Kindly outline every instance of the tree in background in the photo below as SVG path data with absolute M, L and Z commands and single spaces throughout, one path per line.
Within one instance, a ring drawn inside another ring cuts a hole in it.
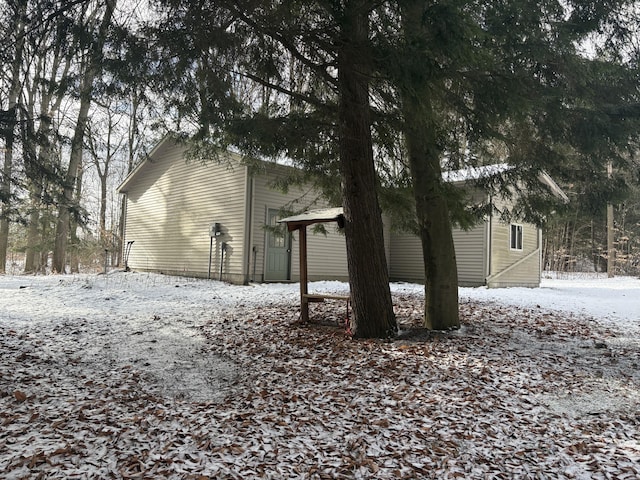
M 195 80 L 190 106 L 193 117 L 198 119 L 198 138 L 211 138 L 219 144 L 234 143 L 248 153 L 273 157 L 285 155 L 317 174 L 335 169 L 340 173 L 353 312 L 351 331 L 355 337 L 388 337 L 396 331 L 383 243 L 381 214 L 377 199 L 371 130 L 369 87 L 372 67 L 369 46 L 369 26 L 374 2 L 354 0 L 341 3 L 331 2 L 210 2 L 207 7 L 179 2 L 166 2 L 174 7 L 159 37 L 171 39 L 183 49 L 176 53 L 174 64 L 186 67 L 186 73 L 177 67 L 178 87 L 187 79 Z M 263 95 L 254 102 L 232 103 L 243 99 L 236 97 L 231 72 L 260 86 Z M 328 159 L 327 150 L 336 155 L 325 163 L 316 160 Z M 326 138 L 330 146 L 322 145 Z
M 624 31 L 616 24 L 624 2 L 561 3 L 553 0 L 542 2 L 513 1 L 489 4 L 452 1 L 427 2 L 418 0 L 397 1 L 397 10 L 387 5 L 379 11 L 386 33 L 375 40 L 381 46 L 378 70 L 381 74 L 380 103 L 386 105 L 380 112 L 380 123 L 389 118 L 405 144 L 407 174 L 399 178 L 403 184 L 408 177 L 413 194 L 416 231 L 422 239 L 425 268 L 425 325 L 435 329 L 455 328 L 458 324 L 456 264 L 449 219 L 464 226 L 473 221 L 465 207 L 466 195 L 457 193 L 442 180 L 442 169 L 468 168 L 486 163 L 509 162 L 514 168 L 475 186 L 518 200 L 513 209 L 498 212 L 503 218 L 516 217 L 539 224 L 556 206 L 542 188 L 537 176 L 545 169 L 562 178 L 571 165 L 602 171 L 605 162 L 628 148 L 637 133 L 637 121 L 617 115 L 612 107 L 629 104 L 636 92 L 635 77 L 615 58 L 588 59 L 580 52 L 580 46 L 598 32 L 609 31 L 615 36 Z
M 29 273 L 44 271 L 54 246 L 54 231 L 60 212 L 68 216 L 66 242 L 72 241 L 71 253 L 82 245 L 91 247 L 92 199 L 87 189 L 94 176 L 83 175 L 89 170 L 80 168 L 82 153 L 86 152 L 89 144 L 84 130 L 82 141 L 77 141 L 73 158 L 77 166 L 69 168 L 70 152 L 78 115 L 81 111 L 80 88 L 84 87 L 90 115 L 98 125 L 102 115 L 90 100 L 108 97 L 114 110 L 136 119 L 129 133 L 130 159 L 136 155 L 135 150 L 148 139 L 138 135 L 142 112 L 146 115 L 144 93 L 145 85 L 133 76 L 147 63 L 132 58 L 122 41 L 135 27 L 136 11 L 115 11 L 109 29 L 108 54 L 98 60 L 99 72 L 91 83 L 81 69 L 87 66 L 88 51 L 100 32 L 100 23 L 104 19 L 105 5 L 88 0 L 57 2 L 31 0 L 27 2 L 11 2 L 0 10 L 3 20 L 2 45 L 15 45 L 15 29 L 22 28 L 22 55 L 14 56 L 12 49 L 3 49 L 2 54 L 11 57 L 6 64 L 16 61 L 17 76 L 12 76 L 9 70 L 0 77 L 1 100 L 7 100 L 12 77 L 19 83 L 11 140 L 12 144 L 10 215 L 2 217 L 12 222 L 13 248 L 24 251 L 24 271 Z M 127 82 L 119 81 L 117 89 L 112 87 L 115 83 L 113 70 L 120 66 L 120 72 L 131 72 Z M 79 267 L 78 261 L 65 253 L 64 263 L 69 262 L 73 270 Z M 121 87 L 126 83 L 129 91 L 136 90 L 137 98 L 131 101 Z M 18 6 L 24 14 L 22 23 L 14 19 Z M 100 138 L 104 134 L 94 128 L 92 133 Z M 8 142 L 3 127 L 3 146 Z M 96 208 L 96 224 L 99 224 L 99 212 Z M 95 90 L 86 96 L 89 86 Z M 116 176 L 109 180 L 109 190 Z M 10 207 L 8 203 L 2 203 L 5 209 Z M 117 214 L 111 221 L 117 223 Z
M 20 127 L 23 152 L 24 187 L 28 193 L 26 208 L 27 230 L 24 273 L 34 273 L 43 270 L 47 263 L 48 252 L 52 247 L 51 237 L 54 200 L 63 141 L 59 128 L 66 113 L 62 111 L 63 102 L 67 97 L 76 45 L 71 30 L 72 25 L 63 14 L 56 15 L 47 8 L 51 6 L 44 3 L 32 4 L 34 11 L 30 18 L 47 20 L 40 23 L 31 23 L 27 40 L 28 55 L 25 59 L 23 97 Z
M 6 97 L 6 104 L 1 105 L 7 109 L 1 110 L 0 125 L 4 142 L 3 157 L 3 167 L 0 173 L 0 273 L 4 273 L 6 268 L 6 261 L 9 236 L 9 223 L 15 209 L 12 191 L 12 187 L 14 180 L 14 154 L 18 108 L 18 101 L 22 86 L 21 71 L 25 41 L 26 17 L 26 5 L 19 1 L 11 1 L 6 6 L 8 12 L 6 12 L 9 28 L 2 33 L 4 38 L 3 45 L 9 46 L 3 53 L 7 56 L 6 62 L 10 67 L 7 76 L 2 79 L 4 93 Z
M 598 35 L 594 35 L 590 44 L 588 70 L 574 80 L 580 89 L 583 111 L 588 112 L 581 121 L 574 122 L 570 135 L 580 146 L 578 155 L 568 157 L 557 169 L 555 174 L 573 200 L 566 208 L 560 209 L 546 225 L 545 267 L 559 271 L 605 271 L 617 261 L 608 255 L 606 204 L 614 205 L 614 234 L 620 261 L 614 268 L 624 273 L 637 273 L 637 261 L 633 253 L 639 233 L 628 205 L 637 204 L 640 167 L 637 150 L 640 112 L 638 108 L 640 92 L 638 86 L 640 79 L 639 17 L 638 4 L 632 3 L 619 5 L 619 13 L 612 17 L 610 23 L 602 26 Z M 607 164 L 612 165 L 613 175 L 608 174 Z
M 98 11 L 90 13 L 86 23 L 79 25 L 79 33 L 83 38 L 80 45 L 83 52 L 81 59 L 79 75 L 79 108 L 75 122 L 74 132 L 71 141 L 69 160 L 63 180 L 61 193 L 58 202 L 58 215 L 56 223 L 55 241 L 53 253 L 52 268 L 54 272 L 61 273 L 65 272 L 66 255 L 72 214 L 79 215 L 77 200 L 74 202 L 74 193 L 77 189 L 78 176 L 82 165 L 82 161 L 85 133 L 94 90 L 94 83 L 102 72 L 104 51 L 116 4 L 116 0 L 107 0 L 101 17 L 96 18 L 92 16 L 98 15 Z
M 640 196 L 637 164 L 630 160 L 628 168 L 623 171 L 619 170 L 615 172 L 612 178 L 603 178 L 597 182 L 592 181 L 596 174 L 587 179 L 577 174 L 570 182 L 566 182 L 563 187 L 572 200 L 569 204 L 557 210 L 545 224 L 544 235 L 543 265 L 546 269 L 561 272 L 606 272 L 611 261 L 608 255 L 607 242 L 607 203 L 613 203 L 615 224 L 614 232 L 616 252 L 615 266 L 616 274 L 631 275 L 640 275 Z

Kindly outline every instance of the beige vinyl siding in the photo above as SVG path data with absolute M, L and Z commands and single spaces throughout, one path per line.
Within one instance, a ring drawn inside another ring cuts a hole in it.
M 485 220 L 468 230 L 457 228 L 453 228 L 453 236 L 456 254 L 459 285 L 467 287 L 485 285 L 488 267 L 488 248 L 490 223 Z M 467 201 L 467 205 L 474 205 L 478 206 L 487 204 L 489 200 L 486 192 L 476 189 L 470 192 Z
M 494 218 L 493 222 L 490 275 L 488 281 L 489 287 L 501 287 L 516 286 L 535 287 L 539 286 L 540 278 L 539 235 L 539 230 L 535 225 L 518 222 L 513 222 L 523 226 L 522 233 L 523 250 L 514 250 L 510 248 L 510 223 L 498 221 Z
M 382 217 L 383 225 L 383 238 L 385 250 L 385 255 L 389 276 L 391 276 L 391 243 L 392 245 L 391 219 L 389 216 L 383 213 Z
M 402 281 L 424 283 L 424 267 L 421 242 L 418 237 L 409 233 L 397 233 L 395 232 L 391 234 L 390 257 L 390 277 L 391 281 Z
M 484 285 L 486 266 L 485 262 L 486 242 L 486 225 L 482 224 L 468 231 L 457 229 L 452 230 L 457 261 L 458 281 L 460 286 L 475 286 Z M 417 236 L 406 233 L 394 233 L 391 237 L 391 280 L 424 283 L 424 266 L 421 241 Z
M 183 148 L 170 143 L 168 147 L 156 151 L 152 159 L 137 172 L 135 180 L 126 191 L 127 196 L 126 241 L 134 241 L 128 263 L 131 268 L 190 276 L 206 277 L 209 269 L 210 224 L 217 221 L 221 224 L 223 235 L 214 239 L 211 271 L 211 277 L 217 279 L 220 273 L 221 243 L 226 242 L 228 246 L 222 271 L 224 280 L 243 281 L 243 248 L 245 169 L 236 162 L 185 162 Z
M 538 287 L 540 283 L 540 270 L 541 266 L 540 249 L 540 231 L 537 226 L 514 219 L 510 222 L 501 221 L 495 214 L 492 220 L 491 245 L 489 274 L 487 280 L 487 285 L 492 288 L 509 287 Z M 522 226 L 522 250 L 511 249 L 510 232 L 512 223 Z M 496 208 L 500 211 L 510 206 L 510 201 L 503 198 L 494 197 L 493 202 Z
M 256 246 L 255 263 L 255 277 L 253 273 L 253 254 L 251 265 L 251 279 L 260 282 L 265 280 L 265 251 L 266 233 L 264 228 L 267 218 L 267 209 L 279 209 L 283 207 L 295 210 L 302 209 L 310 205 L 310 208 L 324 208 L 336 205 L 329 205 L 323 200 L 318 198 L 318 193 L 305 188 L 291 187 L 285 195 L 279 190 L 273 188 L 273 183 L 278 176 L 287 174 L 286 167 L 278 166 L 270 166 L 266 173 L 262 173 L 253 177 L 253 187 L 254 199 L 252 229 L 252 247 Z M 345 238 L 338 230 L 335 223 L 326 223 L 325 227 L 327 235 L 313 233 L 313 226 L 307 228 L 308 277 L 310 281 L 331 279 L 344 281 L 348 280 Z M 292 281 L 299 281 L 299 247 L 298 234 L 294 232 L 291 236 L 290 277 Z
M 458 275 L 458 282 L 460 286 L 480 286 L 485 284 L 487 241 L 487 237 L 488 223 L 483 223 L 467 231 L 455 228 L 453 231 L 453 236 L 456 256 Z

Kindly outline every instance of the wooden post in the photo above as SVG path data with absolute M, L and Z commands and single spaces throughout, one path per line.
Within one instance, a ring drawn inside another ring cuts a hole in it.
M 302 224 L 299 228 L 299 238 L 300 282 L 301 310 L 301 322 L 309 322 L 309 304 L 307 296 L 308 292 L 307 249 L 307 236 L 306 225 Z
M 613 278 L 615 275 L 615 258 L 616 256 L 614 230 L 614 211 L 612 202 L 607 202 L 607 270 L 608 278 Z M 607 170 L 608 178 L 612 178 L 613 168 L 612 163 L 610 160 L 607 165 Z

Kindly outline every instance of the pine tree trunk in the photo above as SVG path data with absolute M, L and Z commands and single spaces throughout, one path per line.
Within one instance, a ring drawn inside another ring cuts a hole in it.
M 402 80 L 400 88 L 404 121 L 404 131 L 412 180 L 419 235 L 421 239 L 424 263 L 425 279 L 425 309 L 424 326 L 430 329 L 439 330 L 459 328 L 458 282 L 457 267 L 450 216 L 440 163 L 441 153 L 437 145 L 438 113 L 434 112 L 431 103 L 428 83 L 422 74 L 408 74 Z M 402 21 L 407 44 L 412 45 L 415 36 L 419 37 L 423 34 L 422 25 L 424 2 L 412 1 L 405 4 Z M 420 62 L 420 50 L 412 61 Z M 416 68 L 421 73 L 421 68 L 419 64 Z
M 442 183 L 442 176 L 439 154 L 424 141 L 431 136 L 426 132 L 421 133 L 412 129 L 407 129 L 406 135 L 409 154 L 419 234 L 421 239 L 424 262 L 425 280 L 425 311 L 424 324 L 428 329 L 445 330 L 459 327 L 458 282 L 456 258 L 448 207 Z M 405 119 L 411 121 L 412 116 Z
M 7 122 L 4 133 L 5 143 L 3 168 L 0 177 L 0 273 L 5 273 L 9 239 L 9 219 L 13 205 L 11 198 L 11 187 L 13 171 L 13 146 L 15 138 L 15 128 L 17 117 L 17 105 L 21 86 L 20 73 L 25 40 L 24 33 L 24 23 L 21 18 L 26 14 L 27 2 L 18 2 L 18 6 L 13 23 L 17 28 L 14 32 L 16 40 L 14 44 L 13 54 L 14 56 L 11 63 L 10 84 L 7 101 Z
M 341 25 L 341 45 L 338 55 L 340 99 L 340 153 L 347 256 L 353 313 L 351 321 L 351 330 L 354 337 L 367 338 L 385 338 L 395 335 L 397 328 L 390 292 L 388 272 L 385 255 L 382 220 L 376 192 L 376 177 L 373 158 L 368 82 L 371 69 L 366 52 L 360 47 L 368 41 L 368 11 L 362 1 L 347 1 L 345 6 L 344 21 Z

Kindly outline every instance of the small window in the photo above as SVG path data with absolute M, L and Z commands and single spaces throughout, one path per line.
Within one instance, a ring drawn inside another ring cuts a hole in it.
M 270 212 L 269 223 L 269 227 L 271 227 L 269 231 L 269 247 L 276 248 L 285 248 L 285 237 L 281 227 L 277 223 L 278 219 L 279 219 L 277 215 Z
M 510 249 L 515 250 L 521 251 L 523 248 L 523 226 L 518 224 L 510 224 Z

